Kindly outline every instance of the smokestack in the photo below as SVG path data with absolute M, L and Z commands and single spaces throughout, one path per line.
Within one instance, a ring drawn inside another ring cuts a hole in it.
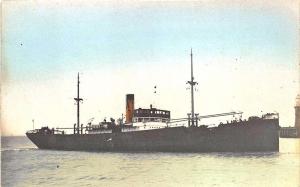
M 127 94 L 126 97 L 126 123 L 132 123 L 133 114 L 134 110 L 134 94 Z

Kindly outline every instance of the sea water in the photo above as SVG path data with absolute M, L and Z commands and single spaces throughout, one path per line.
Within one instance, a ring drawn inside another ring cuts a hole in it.
M 252 153 L 119 153 L 103 152 L 99 153 L 93 152 L 41 150 L 36 147 L 25 137 L 1 137 L 1 186 L 157 186 L 248 186 L 267 186 L 290 187 L 300 187 L 300 139 L 280 139 L 280 152 Z

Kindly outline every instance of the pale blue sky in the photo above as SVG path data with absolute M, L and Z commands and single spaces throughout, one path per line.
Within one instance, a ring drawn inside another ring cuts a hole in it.
M 176 58 L 177 54 L 181 54 L 192 46 L 199 56 L 229 56 L 239 58 L 268 58 L 269 62 L 292 66 L 297 58 L 297 30 L 296 17 L 287 9 L 280 7 L 267 7 L 262 5 L 252 6 L 237 4 L 230 4 L 226 6 L 213 4 L 208 6 L 201 3 L 161 3 L 142 3 L 132 7 L 128 6 L 107 5 L 103 6 L 58 6 L 40 5 L 32 3 L 25 3 L 21 6 L 15 6 L 8 3 L 4 8 L 4 55 L 13 79 L 23 79 L 33 74 L 47 77 L 51 74 L 72 69 L 82 69 L 82 66 L 93 66 L 97 64 L 112 64 L 117 66 L 121 64 L 142 62 L 144 59 L 153 60 L 164 58 Z
M 4 1 L 2 7 L 3 34 L 2 49 L 2 77 L 5 82 L 2 87 L 2 133 L 7 134 L 22 134 L 31 127 L 31 120 L 35 119 L 37 128 L 46 123 L 50 126 L 71 126 L 75 120 L 76 110 L 72 99 L 76 92 L 76 73 L 81 71 L 82 79 L 82 94 L 85 99 L 82 108 L 82 120 L 86 121 L 92 117 L 119 117 L 124 110 L 124 98 L 126 93 L 136 93 L 136 107 L 148 107 L 151 102 L 171 111 L 173 117 L 184 117 L 190 108 L 189 93 L 185 84 L 189 77 L 189 51 L 192 46 L 195 57 L 195 78 L 199 83 L 195 106 L 200 115 L 212 113 L 227 112 L 234 109 L 241 110 L 250 115 L 262 111 L 269 112 L 280 111 L 282 126 L 293 126 L 294 116 L 293 106 L 297 92 L 298 34 L 298 5 L 296 1 L 267 0 L 246 2 L 237 0 L 219 1 L 178 2 L 126 3 L 92 1 L 86 2 L 77 0 L 70 3 L 63 1 L 56 1 L 44 3 L 33 1 Z M 154 84 L 159 86 L 159 99 L 153 99 L 152 88 Z

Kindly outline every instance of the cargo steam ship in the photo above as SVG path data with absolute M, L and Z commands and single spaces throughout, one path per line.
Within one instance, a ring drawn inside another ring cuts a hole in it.
M 80 125 L 80 103 L 82 100 L 79 95 L 79 75 L 78 73 L 77 92 L 77 97 L 75 99 L 77 106 L 77 122 L 73 128 L 55 128 L 44 127 L 26 132 L 27 137 L 40 149 L 66 150 L 91 151 L 132 151 L 137 152 L 141 151 L 178 152 L 252 152 L 279 151 L 279 115 L 276 113 L 268 113 L 259 117 L 250 117 L 246 120 L 241 120 L 242 112 L 233 112 L 201 116 L 194 113 L 194 87 L 197 83 L 194 81 L 193 70 L 193 55 L 191 51 L 191 80 L 187 82 L 191 88 L 191 111 L 186 118 L 171 119 L 171 111 L 158 109 L 150 105 L 148 109 L 139 108 L 135 109 L 134 94 L 126 94 L 126 120 L 120 119 L 116 121 L 111 118 L 109 122 L 105 120 L 97 124 L 93 124 L 90 121 L 86 126 Z M 213 127 L 198 124 L 201 119 L 229 115 L 239 115 L 240 119 L 236 119 L 226 123 L 221 123 Z M 65 133 L 65 129 L 72 129 L 74 133 L 70 134 Z

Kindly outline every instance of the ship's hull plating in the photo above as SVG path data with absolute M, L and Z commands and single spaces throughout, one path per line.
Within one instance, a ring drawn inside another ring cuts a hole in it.
M 124 132 L 120 132 L 101 134 L 72 134 L 68 135 L 56 134 L 44 134 L 26 133 L 27 137 L 40 149 L 71 150 L 98 151 L 149 151 L 172 152 L 246 152 L 269 151 L 279 151 L 279 131 L 278 119 L 264 119 L 255 121 L 243 122 L 212 128 L 190 127 L 177 127 L 140 131 Z

